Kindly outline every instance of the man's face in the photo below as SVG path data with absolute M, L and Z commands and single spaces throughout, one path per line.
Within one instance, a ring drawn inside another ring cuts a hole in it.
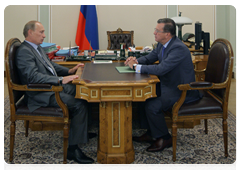
M 28 35 L 32 42 L 36 44 L 37 45 L 43 44 L 42 43 L 43 41 L 45 37 L 46 37 L 44 32 L 45 30 L 42 24 L 40 23 L 36 23 L 34 32 L 33 30 L 29 30 L 29 34 Z
M 165 43 L 166 39 L 166 34 L 168 34 L 164 32 L 163 29 L 165 25 L 164 23 L 161 23 L 157 24 L 157 25 L 154 32 L 155 37 L 155 41 L 160 42 L 158 43 L 165 44 L 166 42 Z

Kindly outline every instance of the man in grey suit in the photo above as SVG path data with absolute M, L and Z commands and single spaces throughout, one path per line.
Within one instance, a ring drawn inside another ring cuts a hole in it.
M 61 99 L 68 107 L 71 121 L 69 133 L 69 144 L 67 156 L 68 159 L 77 161 L 79 163 L 94 163 L 93 159 L 86 156 L 81 150 L 77 145 L 81 143 L 86 143 L 88 140 L 87 125 L 88 127 L 88 115 L 87 102 L 83 100 L 77 99 L 74 98 L 76 91 L 76 85 L 66 84 L 79 77 L 75 74 L 76 70 L 84 64 L 79 64 L 71 69 L 61 66 L 53 62 L 51 62 L 40 45 L 43 41 L 45 37 L 44 29 L 43 25 L 39 22 L 35 21 L 31 21 L 26 24 L 24 28 L 23 33 L 25 37 L 25 41 L 21 44 L 17 52 L 16 59 L 16 65 L 18 69 L 20 78 L 22 84 L 42 84 L 63 85 L 63 90 L 60 94 Z M 54 92 L 26 92 L 26 96 L 27 102 L 28 107 L 31 112 L 35 110 L 40 107 L 49 106 L 58 107 L 55 97 Z
M 169 133 L 162 110 L 168 110 L 179 98 L 182 92 L 176 87 L 180 84 L 184 84 L 196 81 L 195 80 L 195 75 L 192 61 L 190 52 L 186 45 L 182 41 L 176 37 L 176 27 L 175 22 L 171 19 L 168 18 L 158 19 L 156 28 L 154 30 L 155 39 L 158 43 L 156 49 L 153 50 L 149 55 L 141 57 L 138 60 L 134 57 L 130 57 L 126 60 L 125 65 L 128 65 L 138 73 L 158 75 L 161 84 L 157 84 L 157 98 L 153 98 L 149 99 L 145 102 L 139 106 L 144 108 L 139 109 L 140 113 L 141 124 L 141 128 L 147 129 L 146 133 L 139 137 L 133 137 L 133 140 L 139 142 L 150 142 L 153 144 L 147 148 L 147 151 L 152 152 L 161 151 L 165 148 L 172 146 L 172 139 Z M 191 102 L 202 98 L 198 91 L 189 91 L 187 95 L 185 102 Z M 159 64 L 155 65 L 151 65 L 156 61 L 159 61 Z

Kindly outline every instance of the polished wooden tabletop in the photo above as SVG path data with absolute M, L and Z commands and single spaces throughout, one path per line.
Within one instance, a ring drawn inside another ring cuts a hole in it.
M 133 162 L 135 158 L 135 154 L 132 139 L 132 102 L 148 100 L 148 98 L 157 97 L 156 92 L 156 84 L 160 81 L 157 76 L 145 74 L 131 73 L 119 73 L 116 69 L 117 66 L 124 66 L 124 62 L 116 62 L 109 64 L 103 64 L 85 63 L 84 67 L 80 67 L 77 71 L 79 78 L 74 80 L 72 84 L 76 84 L 76 98 L 82 99 L 91 102 L 99 102 L 99 133 L 97 157 L 97 162 L 106 164 L 110 163 L 117 164 L 121 163 L 124 164 Z

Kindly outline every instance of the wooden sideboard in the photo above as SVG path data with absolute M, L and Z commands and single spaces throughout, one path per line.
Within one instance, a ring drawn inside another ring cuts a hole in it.
M 208 59 L 208 55 L 192 55 L 192 57 L 195 71 L 196 70 L 202 70 L 206 68 Z M 205 77 L 204 74 L 200 74 L 202 75 L 197 75 L 196 77 L 196 81 L 204 81 Z

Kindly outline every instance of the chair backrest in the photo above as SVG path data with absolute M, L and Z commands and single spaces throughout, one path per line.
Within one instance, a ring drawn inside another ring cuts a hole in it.
M 5 53 L 5 62 L 6 76 L 8 84 L 8 88 L 9 92 L 10 102 L 16 103 L 24 94 L 24 92 L 20 91 L 13 90 L 12 87 L 13 84 L 21 84 L 21 82 L 18 75 L 18 71 L 16 66 L 15 61 L 16 52 L 20 45 L 21 45 L 21 41 L 20 40 L 16 38 L 13 38 L 9 40 L 6 46 Z
M 230 42 L 224 39 L 217 39 L 213 44 L 210 50 L 209 54 L 208 61 L 205 74 L 205 81 L 209 82 L 218 83 L 223 83 L 227 81 L 231 81 L 232 71 L 232 62 L 233 53 L 232 48 Z M 210 90 L 214 93 L 219 97 L 223 99 L 225 92 L 226 89 L 222 89 L 218 90 L 214 89 L 216 90 Z M 230 84 L 232 82 L 229 82 L 229 86 Z
M 122 31 L 122 29 L 120 28 L 118 28 L 117 31 L 107 31 L 108 41 L 108 45 L 107 49 L 110 50 L 120 50 L 120 43 L 125 43 L 126 47 L 127 48 L 133 45 L 133 41 L 134 31 Z

